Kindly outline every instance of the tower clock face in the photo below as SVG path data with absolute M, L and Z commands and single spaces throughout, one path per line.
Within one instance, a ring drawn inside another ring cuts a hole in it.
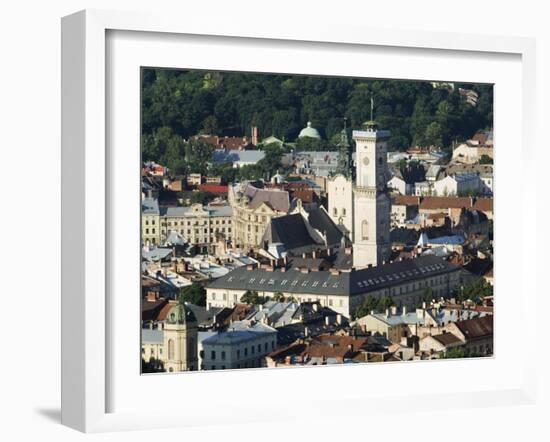
M 368 157 L 364 157 L 363 159 L 363 163 L 366 167 L 369 163 L 370 162 Z

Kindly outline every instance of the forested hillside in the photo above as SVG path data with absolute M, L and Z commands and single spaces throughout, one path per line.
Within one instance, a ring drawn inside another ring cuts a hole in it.
M 143 158 L 160 161 L 167 156 L 190 153 L 184 143 L 190 136 L 202 133 L 222 135 L 250 135 L 250 126 L 257 125 L 260 139 L 272 135 L 293 143 L 308 120 L 318 129 L 330 149 L 342 128 L 344 116 L 348 118 L 348 127 L 356 128 L 370 118 L 370 96 L 374 96 L 374 114 L 380 127 L 391 131 L 390 149 L 403 150 L 412 145 L 440 145 L 447 148 L 455 141 L 461 141 L 471 137 L 478 129 L 492 128 L 493 90 L 492 85 L 456 84 L 454 90 L 435 88 L 428 82 L 389 80 L 372 80 L 285 75 L 142 69 L 142 138 Z M 472 89 L 480 95 L 474 107 L 459 98 L 458 87 Z

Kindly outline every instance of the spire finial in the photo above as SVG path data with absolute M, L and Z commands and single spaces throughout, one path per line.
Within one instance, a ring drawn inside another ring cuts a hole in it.
M 371 106 L 371 116 L 370 120 L 373 121 L 374 121 L 374 104 L 373 93 L 371 92 L 370 102 Z

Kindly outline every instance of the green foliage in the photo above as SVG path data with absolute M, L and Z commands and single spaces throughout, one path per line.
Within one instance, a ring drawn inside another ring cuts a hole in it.
M 493 127 L 493 89 L 491 85 L 454 84 L 456 89 L 434 88 L 427 82 L 392 80 L 376 80 L 271 74 L 188 71 L 165 69 L 142 69 L 142 127 L 144 160 L 165 161 L 170 168 L 195 167 L 196 163 L 188 157 L 188 151 L 182 152 L 181 143 L 199 133 L 214 133 L 218 135 L 250 135 L 251 126 L 256 125 L 262 138 L 273 135 L 280 139 L 295 140 L 308 120 L 320 131 L 324 141 L 303 138 L 297 141 L 296 149 L 333 149 L 334 136 L 341 131 L 344 117 L 348 117 L 349 127 L 358 128 L 365 121 L 370 119 L 370 97 L 374 97 L 374 116 L 380 127 L 391 131 L 390 150 L 404 150 L 412 144 L 436 144 L 448 147 L 453 141 L 469 139 L 477 130 Z M 475 90 L 479 95 L 477 106 L 472 106 L 459 98 L 458 87 L 465 87 Z M 172 146 L 168 155 L 168 141 L 176 136 Z M 172 134 L 165 133 L 168 127 Z
M 216 194 L 212 193 L 213 192 L 199 190 L 199 191 L 192 192 L 190 200 L 191 200 L 191 203 L 196 204 L 194 203 L 199 203 L 203 205 L 207 205 L 208 203 L 216 198 Z
M 460 303 L 466 300 L 471 300 L 475 302 L 479 302 L 482 297 L 489 296 L 493 296 L 493 286 L 489 283 L 482 277 L 475 280 L 469 284 L 463 286 L 456 289 L 454 295 Z
M 427 288 L 424 290 L 423 297 L 423 302 L 424 302 L 428 305 L 432 302 L 433 298 L 433 292 L 432 288 Z
M 376 311 L 378 308 L 378 299 L 376 298 L 372 295 L 368 295 L 363 302 L 357 309 L 354 315 L 358 318 L 363 317 L 367 315 L 372 311 Z
M 265 300 L 264 298 L 259 296 L 258 292 L 256 291 L 246 290 L 239 300 L 242 302 L 248 304 L 258 305 L 263 303 Z
M 485 154 L 483 154 L 480 158 L 478 162 L 480 164 L 493 164 L 493 159 L 489 156 Z
M 298 151 L 323 151 L 336 150 L 336 145 L 330 143 L 325 140 L 308 137 L 303 137 L 301 138 L 297 138 L 295 144 L 295 149 Z
M 355 313 L 355 317 L 358 318 L 368 315 L 372 311 L 378 312 L 382 312 L 391 307 L 395 306 L 395 302 L 391 296 L 384 296 L 378 299 L 372 295 L 368 295 L 360 306 L 356 309 Z
M 465 352 L 462 348 L 458 347 L 454 347 L 450 349 L 447 352 L 440 354 L 439 359 L 452 359 L 463 358 L 467 357 L 466 353 Z
M 208 176 L 220 176 L 222 183 L 230 183 L 234 182 L 237 174 L 237 169 L 233 167 L 233 162 L 226 162 L 224 163 L 214 163 L 209 166 L 208 171 Z
M 202 285 L 194 282 L 191 286 L 184 287 L 181 292 L 177 300 L 181 303 L 190 303 L 195 305 L 204 306 L 206 305 L 206 289 Z

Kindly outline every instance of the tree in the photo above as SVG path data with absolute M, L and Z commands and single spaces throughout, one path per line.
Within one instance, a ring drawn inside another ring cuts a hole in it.
M 427 288 L 424 290 L 423 297 L 423 302 L 425 302 L 428 306 L 433 300 L 433 292 L 432 288 Z
M 395 306 L 395 302 L 391 296 L 383 296 L 378 302 L 378 309 L 379 311 L 383 311 L 392 307 Z
M 448 350 L 444 353 L 440 354 L 439 359 L 452 359 L 463 358 L 467 357 L 466 353 L 465 352 L 462 348 L 458 347 L 453 347 Z
M 480 277 L 468 284 L 460 287 L 455 290 L 455 296 L 460 303 L 466 300 L 471 300 L 475 302 L 480 302 L 481 298 L 487 296 L 493 296 L 493 286 L 489 283 L 482 277 Z
M 192 173 L 199 173 L 202 175 L 207 175 L 208 165 L 211 161 L 214 148 L 208 143 L 199 139 L 188 142 L 185 148 L 185 156 L 189 171 Z
M 178 301 L 183 304 L 184 303 L 188 303 L 201 306 L 206 306 L 206 290 L 200 283 L 194 283 L 191 285 L 183 288 L 178 298 Z
M 261 299 L 259 296 L 257 291 L 256 291 L 246 290 L 242 296 L 241 295 L 240 301 L 244 303 L 249 304 L 257 305 L 261 303 Z
M 278 302 L 283 302 L 285 301 L 285 297 L 283 293 L 279 291 L 274 294 L 272 299 Z
M 427 145 L 431 145 L 440 147 L 443 145 L 442 134 L 441 126 L 436 122 L 431 122 L 426 128 L 424 136 L 424 141 Z
M 485 154 L 483 154 L 480 158 L 478 162 L 480 164 L 493 164 L 493 159 L 489 156 Z
M 214 193 L 207 191 L 200 190 L 192 192 L 191 197 L 191 203 L 197 203 L 199 204 L 206 205 L 217 197 Z
M 367 315 L 372 311 L 377 311 L 378 307 L 379 300 L 372 295 L 368 295 L 357 309 L 355 313 L 356 318 L 363 317 Z

